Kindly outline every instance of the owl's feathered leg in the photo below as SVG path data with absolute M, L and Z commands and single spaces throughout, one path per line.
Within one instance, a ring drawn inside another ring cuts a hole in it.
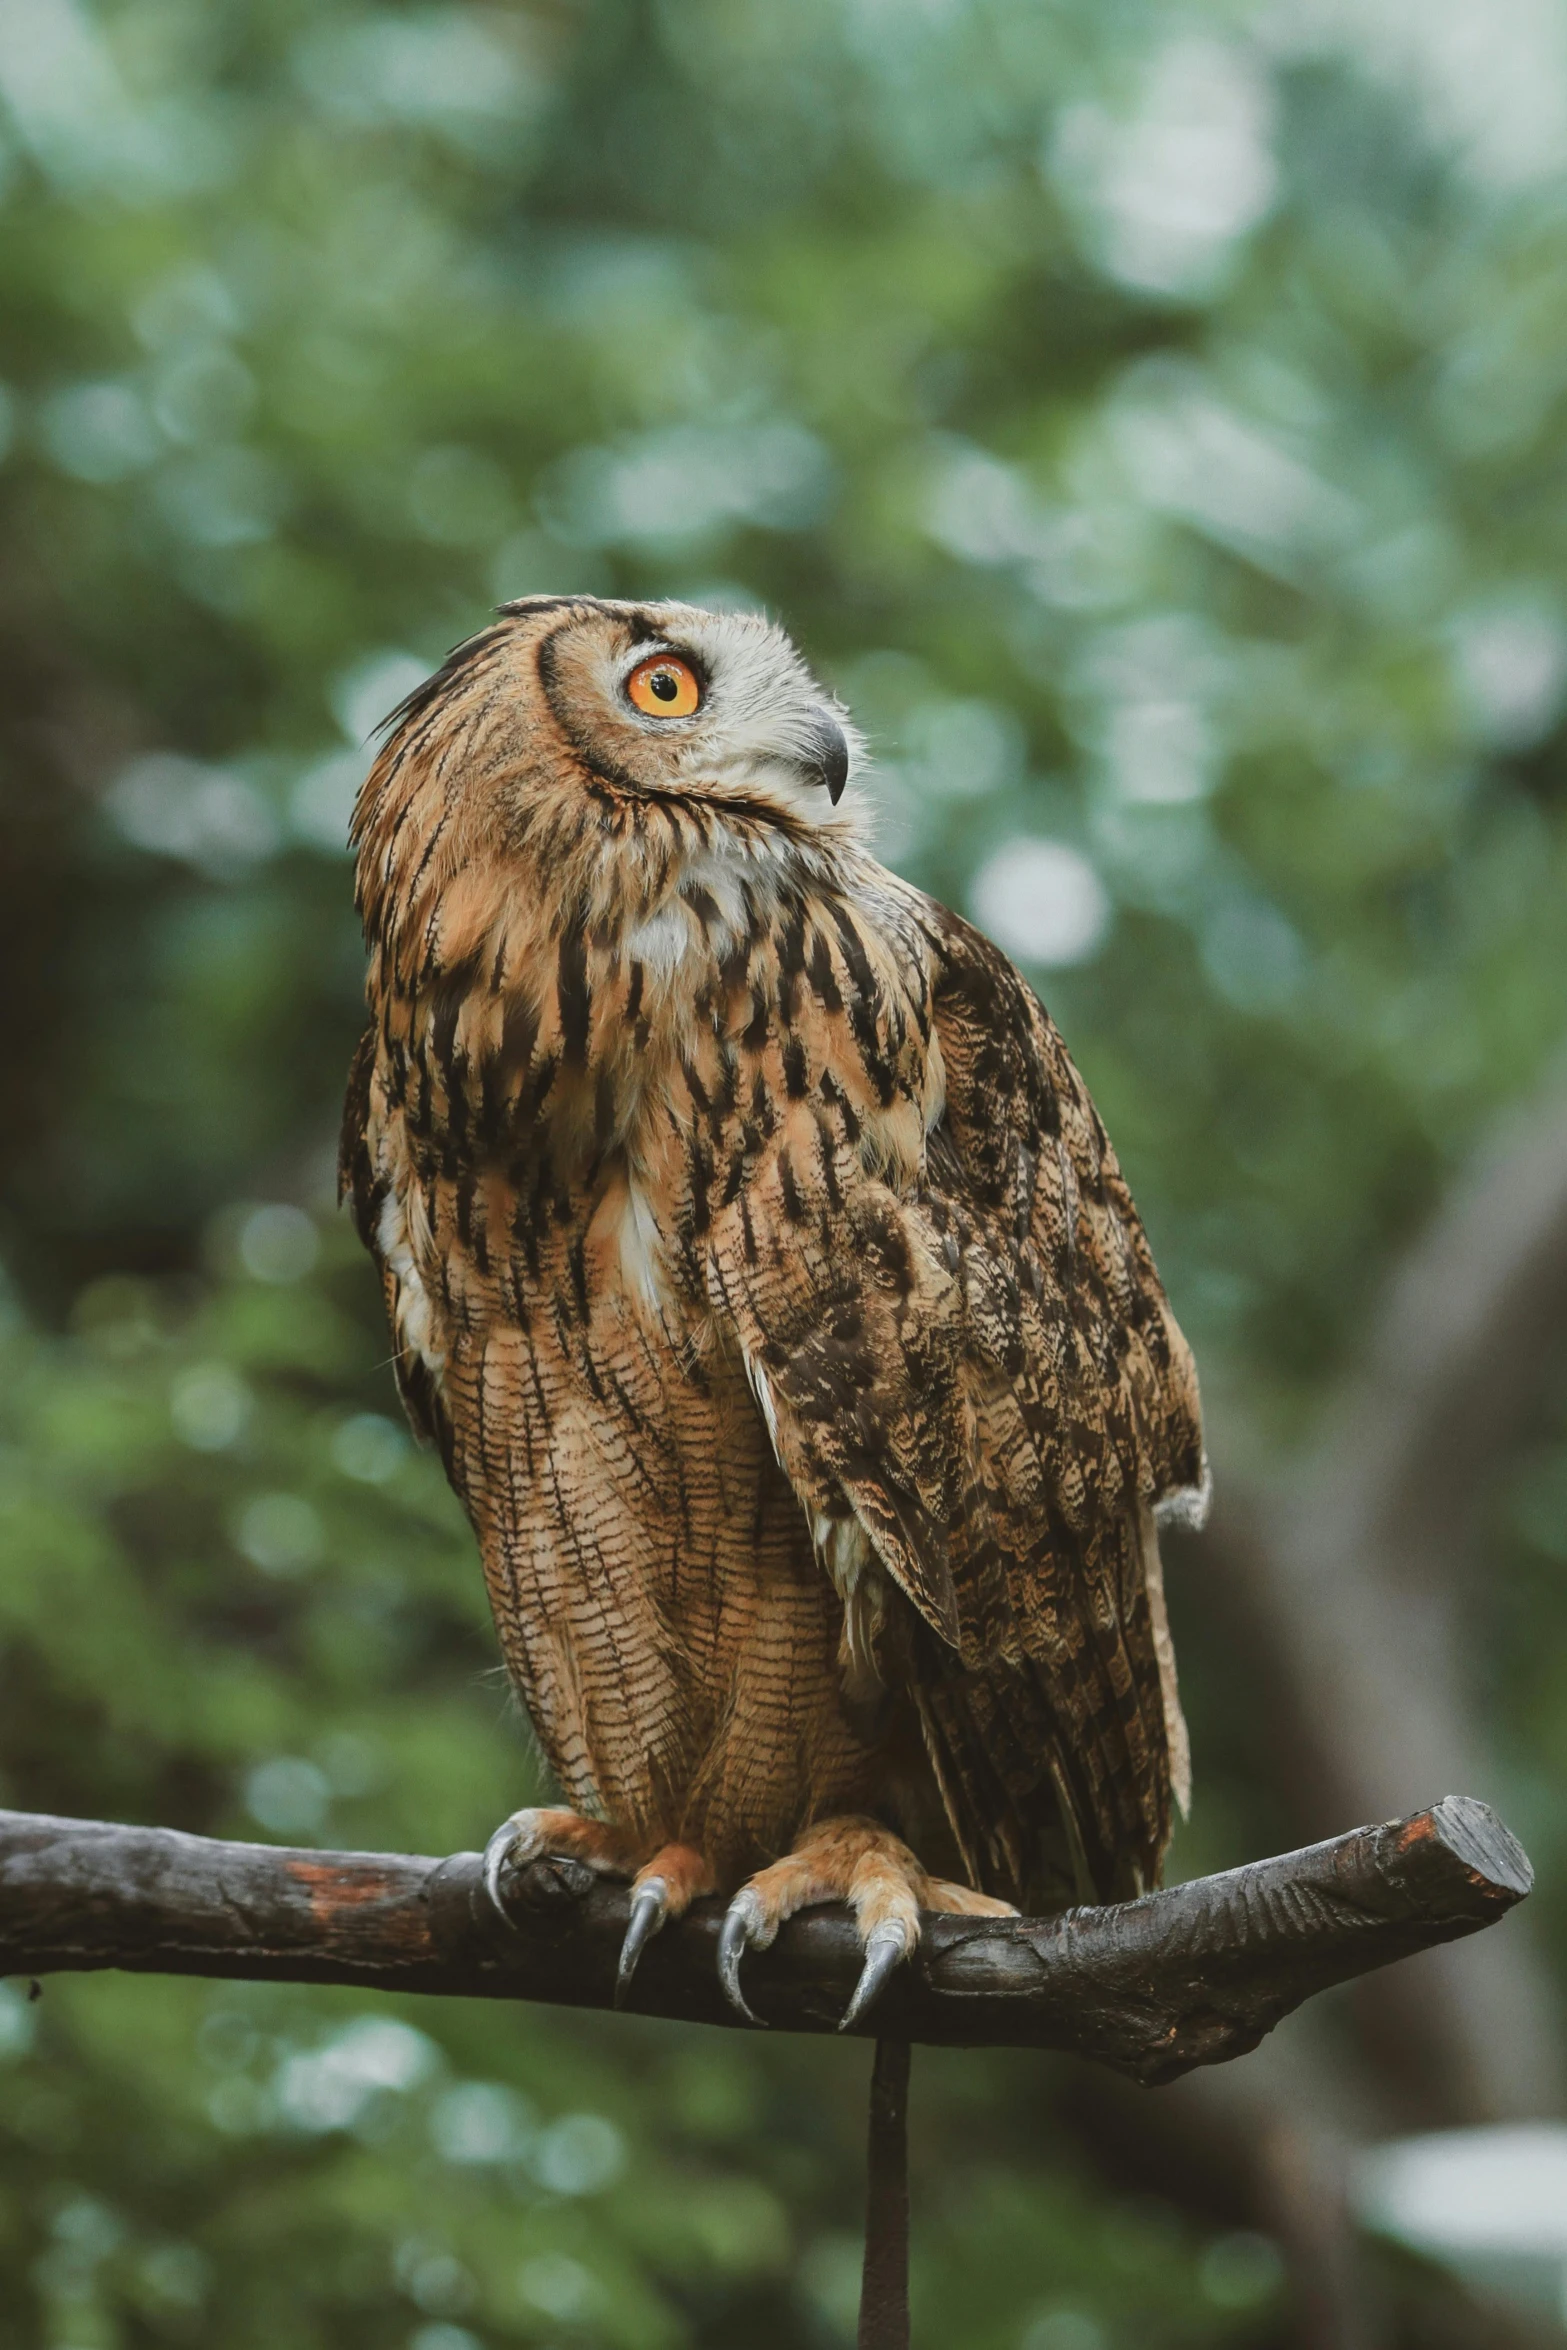
M 919 1940 L 921 1909 L 980 1915 L 1016 1915 L 1009 1904 L 928 1874 L 908 1846 L 880 1823 L 857 1816 L 821 1821 L 803 1835 L 792 1853 L 753 1876 L 729 1904 L 719 1940 L 718 1965 L 722 1986 L 731 2004 L 750 2021 L 759 2023 L 740 1990 L 740 1964 L 746 1949 L 768 1949 L 786 1919 L 802 1908 L 834 1900 L 845 1900 L 854 1910 L 865 1955 L 861 1976 L 839 2028 L 846 2031 L 868 2011 L 896 1966 L 911 1956 Z

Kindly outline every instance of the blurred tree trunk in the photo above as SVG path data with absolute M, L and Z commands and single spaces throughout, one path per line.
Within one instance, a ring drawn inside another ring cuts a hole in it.
M 1529 1429 L 1567 1320 L 1567 1090 L 1558 1076 L 1463 1177 L 1393 1279 L 1362 1356 L 1302 1459 L 1259 1472 L 1228 1464 L 1244 1450 L 1239 1431 L 1219 1431 L 1215 1516 L 1202 1536 L 1179 1539 L 1173 1574 L 1188 1578 L 1206 1611 L 1223 1616 L 1263 1688 L 1273 1780 L 1303 1838 L 1346 1818 L 1392 1817 L 1452 1786 L 1500 1795 L 1465 1660 L 1465 1617 L 1485 1504 L 1497 1477 Z M 1354 2077 L 1320 2032 L 1304 2065 L 1287 2044 L 1269 2043 L 1240 2073 L 1210 2075 L 1179 2090 L 1175 2139 L 1212 2139 L 1208 2162 L 1250 2199 L 1250 2218 L 1277 2233 L 1292 2267 L 1300 2341 L 1311 2350 L 1357 2350 L 1374 2336 L 1359 2285 L 1346 2190 L 1347 2158 L 1356 2137 L 1395 2129 L 1487 2123 L 1560 2111 L 1564 2056 L 1546 1970 L 1528 1921 L 1516 1917 L 1481 1950 L 1449 1947 L 1354 1989 L 1364 2071 Z
M 1453 1786 L 1499 1796 L 1465 1663 L 1465 1612 L 1484 1507 L 1497 1475 L 1528 1430 L 1567 1321 L 1567 1092 L 1558 1079 L 1465 1178 L 1397 1272 L 1358 1369 L 1328 1413 L 1313 1451 L 1263 1482 L 1227 1473 L 1221 1453 L 1215 1520 L 1187 1555 L 1214 1599 L 1244 1624 L 1248 1649 L 1273 1686 L 1277 1779 L 1302 1835 L 1319 1835 L 1344 1818 L 1395 1816 Z M 1559 2110 L 1564 2060 L 1547 1981 L 1528 1926 L 1519 1921 L 1484 1954 L 1435 1953 L 1410 1980 L 1362 1990 L 1368 2054 L 1412 2122 L 1488 2121 Z

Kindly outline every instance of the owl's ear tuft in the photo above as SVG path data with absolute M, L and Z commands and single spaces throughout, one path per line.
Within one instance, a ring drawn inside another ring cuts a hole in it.
M 439 668 L 414 688 L 376 726 L 373 732 L 386 742 L 406 726 L 424 716 L 441 701 L 451 687 L 504 640 L 508 632 L 501 626 L 495 625 L 477 633 L 452 648 Z
M 579 595 L 550 593 L 546 592 L 510 599 L 495 606 L 496 615 L 501 618 L 540 616 L 552 611 L 596 606 L 599 600 Z

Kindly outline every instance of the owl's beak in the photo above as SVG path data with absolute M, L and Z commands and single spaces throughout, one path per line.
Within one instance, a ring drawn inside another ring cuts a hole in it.
M 840 800 L 847 781 L 850 755 L 847 738 L 835 721 L 824 716 L 817 721 L 814 731 L 811 751 L 798 760 L 800 771 L 811 784 L 825 787 L 834 806 Z

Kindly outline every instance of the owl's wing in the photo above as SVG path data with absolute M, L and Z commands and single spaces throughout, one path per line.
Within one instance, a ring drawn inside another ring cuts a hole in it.
M 430 1302 L 414 1270 L 398 1202 L 413 1187 L 403 1178 L 401 1122 L 387 1118 L 385 1100 L 376 1078 L 376 1031 L 372 1026 L 363 1034 L 350 1068 L 339 1147 L 338 1196 L 350 1206 L 360 1239 L 373 1258 L 381 1278 L 389 1328 L 394 1337 L 393 1366 L 401 1399 L 415 1433 L 438 1449 L 450 1472 L 453 1458 L 451 1424 L 438 1382 L 431 1371 Z
M 1055 1029 L 1019 975 L 987 940 L 931 902 L 903 892 L 889 900 L 903 939 L 898 953 L 854 955 L 811 1010 L 804 1083 L 791 1084 L 772 1133 L 711 1223 L 706 1254 L 710 1302 L 733 1329 L 781 1461 L 812 1519 L 822 1560 L 849 1597 L 869 1548 L 916 1609 L 900 1664 L 884 1641 L 884 1666 L 911 1690 L 955 1836 L 978 1883 L 1027 1905 L 1073 1889 L 1110 1899 L 1153 1882 L 1169 1831 L 1172 1786 L 1184 1802 L 1185 1747 L 1164 1615 L 1152 1511 L 1163 1498 L 1199 1490 L 1205 1477 L 1194 1371 L 1101 1123 Z M 884 1162 L 873 1105 L 914 1045 L 924 1049 L 928 1116 L 933 1055 L 945 1068 L 945 1102 L 912 1182 Z

